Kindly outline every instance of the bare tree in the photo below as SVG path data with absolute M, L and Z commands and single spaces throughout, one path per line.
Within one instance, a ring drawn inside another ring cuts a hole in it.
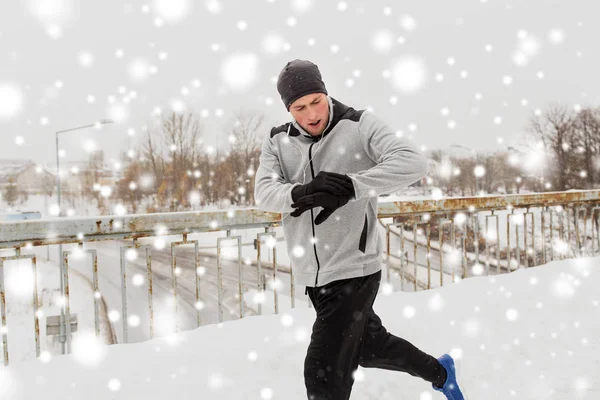
M 138 212 L 141 199 L 151 193 L 156 193 L 152 190 L 149 190 L 141 185 L 139 181 L 140 177 L 147 173 L 146 168 L 149 168 L 150 164 L 146 163 L 146 165 L 137 159 L 128 164 L 124 171 L 122 176 L 117 185 L 117 195 L 120 200 L 129 205 L 129 208 L 133 214 Z
M 499 183 L 502 183 L 503 179 L 503 174 L 505 171 L 505 157 L 501 154 L 495 153 L 493 154 L 485 154 L 480 157 L 480 164 L 485 168 L 485 174 L 482 179 L 483 183 L 483 188 L 486 193 L 492 193 L 496 191 Z
M 265 133 L 263 129 L 264 121 L 264 115 L 248 112 L 239 112 L 235 114 L 235 120 L 230 134 L 231 150 L 226 158 L 228 163 L 230 164 L 228 168 L 233 175 L 234 179 L 229 189 L 229 193 L 234 189 L 233 196 L 237 203 L 254 204 L 253 192 L 254 182 L 254 174 L 260 154 L 260 149 L 262 136 L 261 135 Z
M 441 188 L 441 190 L 449 196 L 453 196 L 456 187 L 459 182 L 453 178 L 453 171 L 456 166 L 456 160 L 452 157 L 449 156 L 445 150 L 432 150 L 430 156 L 430 158 L 433 164 L 433 168 L 430 169 L 429 175 L 437 181 L 437 185 Z
M 161 208 L 167 206 L 171 212 L 183 208 L 189 207 L 189 196 L 194 184 L 194 170 L 199 158 L 198 146 L 201 133 L 200 125 L 196 116 L 191 113 L 181 114 L 174 112 L 162 118 L 159 126 L 149 131 L 143 147 L 142 154 L 154 176 L 154 184 L 158 203 Z
M 454 162 L 457 167 L 459 168 L 460 172 L 457 176 L 452 176 L 453 184 L 461 191 L 461 196 L 465 196 L 467 193 L 474 196 L 476 189 L 476 185 L 475 176 L 473 172 L 476 165 L 475 159 L 471 157 L 467 158 L 456 158 Z
M 571 153 L 569 150 L 573 147 L 574 137 L 574 125 L 576 119 L 570 109 L 563 105 L 553 104 L 542 114 L 533 116 L 530 120 L 528 129 L 536 139 L 542 142 L 546 160 L 548 160 L 548 170 L 553 173 L 554 181 L 554 187 L 558 190 L 564 190 L 568 189 L 569 176 L 572 172 L 570 165 Z
M 151 167 L 153 172 L 154 182 L 155 191 L 157 192 L 160 185 L 164 179 L 165 163 L 159 148 L 156 143 L 156 139 L 154 134 L 148 131 L 142 153 L 145 158 Z
M 574 143 L 577 148 L 577 154 L 581 156 L 582 160 L 583 169 L 586 173 L 582 180 L 586 182 L 586 188 L 594 188 L 594 184 L 597 182 L 596 163 L 597 158 L 600 153 L 600 110 L 596 109 L 587 108 L 580 111 L 577 116 L 574 124 L 575 130 L 575 134 Z
M 194 186 L 200 195 L 200 205 L 203 206 L 211 203 L 213 191 L 212 184 L 213 184 L 212 179 L 211 172 L 214 174 L 212 170 L 214 167 L 213 157 L 206 153 L 199 153 L 196 161 L 194 165 Z

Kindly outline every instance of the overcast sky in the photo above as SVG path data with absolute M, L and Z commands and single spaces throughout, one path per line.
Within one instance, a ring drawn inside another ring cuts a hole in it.
M 40 163 L 55 163 L 54 132 L 110 118 L 118 121 L 98 131 L 91 129 L 60 134 L 66 161 L 86 159 L 86 148 L 94 146 L 113 158 L 143 137 L 141 126 L 157 122 L 156 112 L 185 109 L 196 112 L 203 123 L 205 145 L 226 147 L 234 112 L 242 109 L 265 113 L 270 124 L 279 125 L 289 120 L 273 81 L 286 62 L 297 57 L 318 63 L 330 95 L 357 109 L 371 108 L 393 128 L 413 137 L 416 143 L 429 149 L 458 144 L 478 149 L 500 148 L 516 141 L 536 109 L 542 110 L 554 101 L 574 107 L 599 104 L 600 60 L 598 49 L 600 4 L 589 0 L 463 0 L 361 1 L 259 0 L 215 1 L 170 0 L 126 1 L 25 0 L 1 2 L 0 13 L 0 159 L 30 159 Z

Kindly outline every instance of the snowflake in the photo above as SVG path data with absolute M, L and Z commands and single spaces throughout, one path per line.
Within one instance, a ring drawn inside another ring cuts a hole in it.
M 281 316 L 281 322 L 283 326 L 288 327 L 292 326 L 294 322 L 293 318 L 291 315 L 285 314 Z
M 143 285 L 145 281 L 144 276 L 138 273 L 132 276 L 132 284 L 137 287 L 139 287 Z
M 352 375 L 355 381 L 359 382 L 364 381 L 365 377 L 365 375 L 363 370 L 359 365 L 359 368 L 352 373 Z
M 12 83 L 0 82 L 0 121 L 4 119 L 8 119 L 14 117 L 22 110 L 24 102 L 23 94 L 20 88 L 16 85 Z
M 426 68 L 424 62 L 419 58 L 412 56 L 408 56 L 396 61 L 392 68 L 392 80 L 395 87 L 399 90 L 406 93 L 412 93 L 421 89 L 425 82 L 426 78 Z
M 91 331 L 85 331 L 83 332 L 79 332 L 73 337 L 72 344 L 72 355 L 75 361 L 86 367 L 94 367 L 99 365 L 105 357 L 107 352 L 107 346 L 102 343 L 101 339 L 96 337 L 95 333 Z
M 563 30 L 559 29 L 554 29 L 549 32 L 548 37 L 551 42 L 556 45 L 561 44 L 565 39 L 565 34 Z
M 305 252 L 305 249 L 301 246 L 295 246 L 292 251 L 293 256 L 299 258 L 304 256 Z
M 403 15 L 400 20 L 400 24 L 404 30 L 408 31 L 412 31 L 416 29 L 416 22 L 412 16 L 408 15 Z
M 78 61 L 81 66 L 85 68 L 90 67 L 92 66 L 94 61 L 94 57 L 92 53 L 88 51 L 85 51 L 78 54 Z
M 189 0 L 153 0 L 153 6 L 154 12 L 163 20 L 173 23 L 177 22 L 183 19 L 189 12 L 193 3 Z
M 409 319 L 415 316 L 416 312 L 416 310 L 414 307 L 410 306 L 405 306 L 403 309 L 403 313 L 404 317 Z
M 382 53 L 386 53 L 390 51 L 394 43 L 393 35 L 391 31 L 387 30 L 380 30 L 373 35 L 371 39 L 371 45 L 377 52 Z
M 470 337 L 474 337 L 478 335 L 481 329 L 479 321 L 475 319 L 469 319 L 463 323 L 463 332 L 466 336 Z
M 205 6 L 210 13 L 215 14 L 221 13 L 223 10 L 223 5 L 221 1 L 215 0 L 205 0 Z
M 133 60 L 128 64 L 128 74 L 134 81 L 139 82 L 145 81 L 151 75 L 150 70 L 150 63 L 144 58 L 137 58 Z
M 285 39 L 280 35 L 275 33 L 271 33 L 266 36 L 262 41 L 262 47 L 265 52 L 272 55 L 277 54 L 283 51 L 284 47 Z
M 510 321 L 516 321 L 518 317 L 518 311 L 515 309 L 511 308 L 506 311 L 506 318 Z
M 246 53 L 229 56 L 223 63 L 221 70 L 221 76 L 224 82 L 231 88 L 237 90 L 243 90 L 248 88 L 253 84 L 256 79 L 258 70 L 258 57 L 251 53 Z
M 119 380 L 115 378 L 113 378 L 109 380 L 108 385 L 109 389 L 114 392 L 117 391 L 119 391 L 121 388 L 121 384 Z
M 273 397 L 273 390 L 270 388 L 262 388 L 261 391 L 261 398 L 266 400 L 274 398 Z
M 132 315 L 128 317 L 128 325 L 132 327 L 135 327 L 139 326 L 141 321 L 139 316 L 135 315 Z

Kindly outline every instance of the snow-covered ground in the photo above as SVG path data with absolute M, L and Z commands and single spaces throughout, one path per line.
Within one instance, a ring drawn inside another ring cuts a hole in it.
M 35 358 L 35 338 L 33 304 L 33 272 L 31 261 L 27 260 L 10 261 L 4 262 L 4 271 L 6 294 L 7 322 L 7 336 L 10 364 Z M 60 315 L 60 307 L 62 303 L 62 298 L 60 288 L 59 269 L 56 263 L 49 262 L 38 256 L 36 260 L 40 335 L 40 349 L 42 353 L 47 352 L 51 355 L 60 355 L 62 350 L 57 336 L 47 334 L 47 317 Z M 69 278 L 70 286 L 70 313 L 76 315 L 79 329 L 86 326 L 93 330 L 95 321 L 93 287 L 88 279 L 70 268 Z M 105 343 L 112 343 L 112 329 L 107 317 L 107 311 L 104 303 L 100 300 L 99 315 L 101 340 Z M 4 257 L 14 255 L 12 250 L 0 251 L 0 256 Z M 0 354 L 3 354 L 3 343 L 0 342 Z M 73 337 L 77 336 L 79 332 L 74 332 Z M 0 356 L 2 365 L 4 359 Z
M 19 204 L 10 207 L 0 199 L 0 209 L 7 213 L 19 211 L 26 212 L 39 212 L 43 218 L 57 215 L 57 199 L 55 195 L 51 197 L 43 195 L 30 195 L 27 200 Z M 64 198 L 62 204 L 65 215 L 74 216 L 95 216 L 100 214 L 97 206 L 95 202 L 89 199 L 76 198 L 74 206 L 71 206 Z
M 389 331 L 410 341 L 428 353 L 438 356 L 449 350 L 462 363 L 458 378 L 470 399 L 596 399 L 600 397 L 600 296 L 597 289 L 600 284 L 599 258 L 581 258 L 551 262 L 546 265 L 493 277 L 475 277 L 442 288 L 414 293 L 380 293 L 374 306 Z M 0 368 L 0 396 L 4 399 L 165 399 L 304 399 L 303 362 L 315 314 L 313 309 L 301 307 L 276 315 L 257 316 L 199 328 L 174 336 L 128 345 L 74 347 L 74 354 L 11 364 L 8 368 Z M 439 399 L 444 398 L 425 381 L 397 372 L 359 368 L 352 399 Z

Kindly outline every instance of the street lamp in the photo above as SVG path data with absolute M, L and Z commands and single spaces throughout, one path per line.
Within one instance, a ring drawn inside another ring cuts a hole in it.
M 57 193 L 59 212 L 60 217 L 62 213 L 61 204 L 60 175 L 59 152 L 59 134 L 72 131 L 93 127 L 100 127 L 101 125 L 113 123 L 115 121 L 108 119 L 103 119 L 93 124 L 86 125 L 59 131 L 56 132 L 56 149 L 57 171 Z
M 72 131 L 93 127 L 100 127 L 101 125 L 113 123 L 115 121 L 108 119 L 103 119 L 95 123 L 59 131 L 55 132 L 56 142 L 56 150 L 57 172 L 57 191 L 59 214 L 57 215 L 61 218 L 62 214 L 61 201 L 60 174 L 59 151 L 59 134 Z M 65 324 L 64 307 L 61 307 L 60 324 L 60 334 L 59 338 L 61 343 L 62 354 L 65 354 L 65 341 L 64 334 Z M 64 261 L 62 255 L 63 253 L 62 248 L 62 244 L 59 244 L 59 255 L 58 255 L 60 270 L 60 285 L 61 293 L 65 293 L 64 286 L 64 282 L 63 278 L 64 274 Z

